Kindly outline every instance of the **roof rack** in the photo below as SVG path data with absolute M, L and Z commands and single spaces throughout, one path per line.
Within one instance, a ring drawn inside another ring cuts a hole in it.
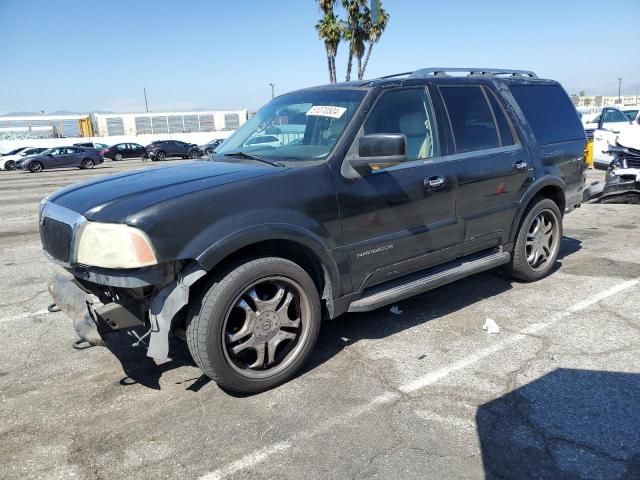
M 403 76 L 408 76 L 408 78 L 420 78 L 430 76 L 448 76 L 448 73 L 466 73 L 470 76 L 493 76 L 506 75 L 516 77 L 523 77 L 538 78 L 534 71 L 489 68 L 451 68 L 447 67 L 437 68 L 432 67 L 420 69 L 412 72 L 407 72 L 384 76 L 378 78 L 383 79 L 393 78 Z

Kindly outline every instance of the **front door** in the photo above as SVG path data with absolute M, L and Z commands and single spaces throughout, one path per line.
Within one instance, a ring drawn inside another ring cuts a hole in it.
M 495 93 L 487 86 L 463 86 L 447 85 L 438 88 L 447 111 L 454 143 L 458 183 L 457 214 L 464 226 L 464 238 L 463 255 L 472 253 L 505 243 L 519 203 L 529 183 L 533 181 L 533 166 L 528 152 L 519 141 L 514 127 Z
M 441 159 L 436 123 L 428 93 L 425 88 L 410 88 L 389 91 L 380 96 L 355 140 L 352 150 L 356 149 L 361 135 L 376 133 L 403 133 L 407 140 L 407 161 L 375 170 L 354 180 L 346 179 L 336 172 L 336 181 L 343 233 L 343 248 L 350 258 L 353 287 L 359 289 L 384 282 L 456 257 L 456 248 L 461 242 L 461 232 L 457 224 L 455 210 L 456 185 L 455 162 Z

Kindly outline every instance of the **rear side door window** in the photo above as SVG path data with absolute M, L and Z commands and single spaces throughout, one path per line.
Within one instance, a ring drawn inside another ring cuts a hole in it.
M 461 153 L 479 150 L 497 148 L 501 147 L 501 139 L 494 119 L 494 115 L 483 90 L 480 86 L 441 86 L 439 89 L 445 104 L 453 135 L 456 153 Z

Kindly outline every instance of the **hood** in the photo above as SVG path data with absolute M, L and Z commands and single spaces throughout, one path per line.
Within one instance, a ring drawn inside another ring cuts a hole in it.
M 632 149 L 636 150 L 640 150 L 640 126 L 626 129 L 620 133 L 617 139 L 617 143 L 621 146 Z
M 126 218 L 143 209 L 170 199 L 244 180 L 285 170 L 268 166 L 246 164 L 199 161 L 172 166 L 154 167 L 109 176 L 98 180 L 76 184 L 58 191 L 49 196 L 47 200 L 84 215 L 89 220 L 113 223 L 124 222 Z

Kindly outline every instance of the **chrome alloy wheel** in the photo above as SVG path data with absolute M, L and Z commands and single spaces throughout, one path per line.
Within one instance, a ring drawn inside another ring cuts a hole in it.
M 309 299 L 300 285 L 290 278 L 275 276 L 259 280 L 248 286 L 236 298 L 226 315 L 223 325 L 223 348 L 225 357 L 231 367 L 244 376 L 251 378 L 264 378 L 278 374 L 293 362 L 299 354 L 309 333 L 309 319 L 311 312 Z
M 559 224 L 555 214 L 551 210 L 545 209 L 535 216 L 529 227 L 526 238 L 526 256 L 528 264 L 533 270 L 538 271 L 543 270 L 547 265 L 550 259 L 555 258 L 555 254 L 560 245 L 559 230 Z

